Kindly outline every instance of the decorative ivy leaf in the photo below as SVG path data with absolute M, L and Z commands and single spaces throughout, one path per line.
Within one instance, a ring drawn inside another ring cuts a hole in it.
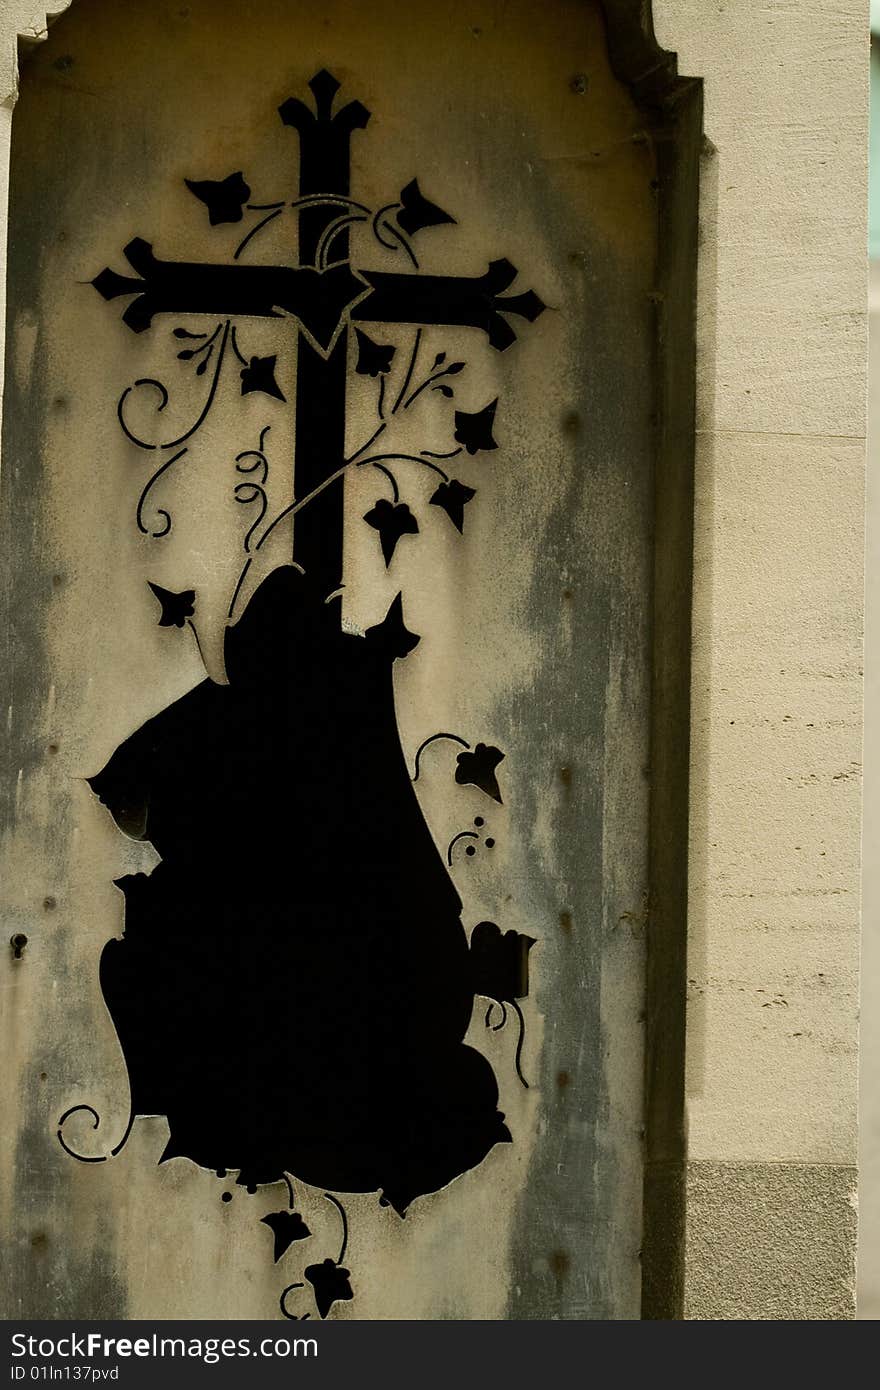
M 204 333 L 194 333 L 182 327 L 178 327 L 173 330 L 173 335 L 178 338 L 185 339 L 204 339 L 208 335 Z
M 420 636 L 409 631 L 404 624 L 401 593 L 399 593 L 391 605 L 383 622 L 366 630 L 365 639 L 393 660 L 405 658 L 421 640 Z
M 421 192 L 417 179 L 413 179 L 400 193 L 400 202 L 403 208 L 395 215 L 400 226 L 408 234 L 413 235 L 423 228 L 449 223 L 454 224 L 456 220 L 435 204 L 426 199 Z
M 177 354 L 179 360 L 190 360 L 195 356 L 197 349 L 184 349 Z
M 381 373 L 388 373 L 391 369 L 391 364 L 396 350 L 394 346 L 381 345 L 373 341 L 366 333 L 356 328 L 355 332 L 358 346 L 358 358 L 355 370 L 358 374 L 376 377 Z
M 243 208 L 251 196 L 251 191 L 244 179 L 242 172 L 238 171 L 219 181 L 206 180 L 200 181 L 184 179 L 186 186 L 195 196 L 207 206 L 211 225 L 240 222 L 243 217 Z
M 430 503 L 443 509 L 447 514 L 459 533 L 463 533 L 463 525 L 464 507 L 476 494 L 476 490 L 466 486 L 457 480 L 453 479 L 441 483 L 430 499 Z
M 307 1266 L 304 1271 L 305 1278 L 312 1284 L 317 1308 L 321 1318 L 325 1319 L 334 1302 L 339 1301 L 351 1301 L 354 1297 L 350 1282 L 350 1271 L 334 1262 L 329 1256 L 323 1262 Z
M 436 355 L 434 360 L 432 370 L 443 364 L 446 358 L 446 353 L 442 351 Z
M 443 395 L 448 398 L 452 398 L 454 394 L 453 390 L 448 385 L 440 384 L 433 388 L 433 389 L 440 392 Z
M 528 996 L 529 980 L 529 953 L 537 939 L 512 930 L 503 934 L 496 924 L 486 921 L 475 926 L 470 939 L 470 967 L 474 993 L 502 1002 L 511 1002 Z
M 502 800 L 495 770 L 506 755 L 496 747 L 478 743 L 473 750 L 458 754 L 455 781 L 460 785 L 474 785 L 501 804 Z
M 445 370 L 444 375 L 455 375 L 460 373 L 464 368 L 466 364 L 463 362 L 452 362 Z
M 275 377 L 276 355 L 262 357 L 252 356 L 248 365 L 241 369 L 241 395 L 256 391 L 262 392 L 283 402 L 286 398 L 278 385 Z
M 406 503 L 393 503 L 386 499 L 380 499 L 375 505 L 363 518 L 370 526 L 379 532 L 383 556 L 387 568 L 391 562 L 398 540 L 405 534 L 418 534 L 419 530 L 418 523 Z
M 210 359 L 211 354 L 209 352 L 208 356 L 204 357 L 198 364 L 196 368 L 196 374 L 201 376 L 206 372 Z
M 279 1260 L 294 1241 L 302 1240 L 311 1236 L 311 1232 L 300 1214 L 286 1209 L 261 1218 L 261 1223 L 267 1225 L 274 1233 L 274 1263 Z
M 468 453 L 473 455 L 482 450 L 493 450 L 498 447 L 492 433 L 498 398 L 479 411 L 471 413 L 456 411 L 454 439 L 467 449 Z
M 170 591 L 148 581 L 148 586 L 159 601 L 161 608 L 161 613 L 159 619 L 159 626 L 175 626 L 182 629 L 187 618 L 191 616 L 194 612 L 195 591 L 188 590 L 177 593 Z

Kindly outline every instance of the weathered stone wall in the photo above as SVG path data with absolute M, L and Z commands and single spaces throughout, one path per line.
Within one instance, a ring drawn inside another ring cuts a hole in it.
M 702 0 L 656 0 L 658 40 L 679 53 L 680 69 L 705 78 L 705 131 L 701 223 L 692 710 L 687 1103 L 689 1142 L 685 1314 L 692 1318 L 844 1318 L 854 1315 L 863 531 L 865 441 L 867 18 L 864 0 L 819 0 L 811 6 L 750 0 L 708 5 Z

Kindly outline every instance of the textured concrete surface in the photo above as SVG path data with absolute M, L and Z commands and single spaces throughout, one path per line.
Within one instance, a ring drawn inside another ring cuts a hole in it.
M 862 524 L 865 448 L 867 13 L 862 0 L 818 0 L 813 4 L 656 0 L 655 17 L 660 43 L 678 50 L 681 70 L 705 77 L 705 135 L 701 214 L 692 717 L 687 1104 L 691 1169 L 686 1270 L 688 1316 L 758 1316 L 767 1302 L 766 1270 L 777 1271 L 774 1317 L 849 1317 L 853 1311 L 855 1225 L 850 1218 L 832 1231 L 855 1188 L 856 1141 L 862 633 Z M 767 1218 L 752 1220 L 757 1203 Z
M 696 1161 L 689 1164 L 685 1317 L 694 1320 L 844 1320 L 852 1317 L 852 1257 L 857 1221 L 854 1197 L 855 1169 L 823 1164 L 732 1163 Z

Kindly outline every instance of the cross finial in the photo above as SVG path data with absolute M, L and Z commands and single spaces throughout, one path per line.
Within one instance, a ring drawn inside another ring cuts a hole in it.
M 316 111 L 312 112 L 299 98 L 288 98 L 279 108 L 279 113 L 284 124 L 293 127 L 301 133 L 318 125 L 331 125 L 341 133 L 365 128 L 370 118 L 370 113 L 360 101 L 352 101 L 332 115 L 334 99 L 342 84 L 324 68 L 313 76 L 308 85 L 315 99 Z
M 316 102 L 317 116 L 319 120 L 330 120 L 333 100 L 341 85 L 335 77 L 325 69 L 321 69 L 308 83 Z

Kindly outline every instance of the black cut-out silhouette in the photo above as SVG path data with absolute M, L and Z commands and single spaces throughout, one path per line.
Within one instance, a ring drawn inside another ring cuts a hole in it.
M 525 1020 L 518 1000 L 527 996 L 529 985 L 529 952 L 536 942 L 534 938 L 512 930 L 502 934 L 497 925 L 490 922 L 482 922 L 475 927 L 470 941 L 472 980 L 475 992 L 492 1000 L 486 1015 L 486 1026 L 498 1031 L 506 1025 L 508 1004 L 516 1015 L 519 1027 L 515 1056 L 515 1071 L 523 1087 L 529 1089 L 529 1084 L 522 1071 L 522 1055 L 525 1037 Z M 491 1021 L 496 1001 L 500 1005 L 501 1017 L 499 1024 L 492 1025 Z
M 248 364 L 242 368 L 240 374 L 242 395 L 258 391 L 284 402 L 286 398 L 275 379 L 276 355 L 262 357 L 252 356 Z
M 429 500 L 431 505 L 435 505 L 445 511 L 459 533 L 463 533 L 464 508 L 476 495 L 476 490 L 465 485 L 454 478 L 449 481 L 441 483 Z
M 424 197 L 419 187 L 418 181 L 414 178 L 400 193 L 401 210 L 395 214 L 400 227 L 412 236 L 424 228 L 445 224 L 455 224 L 456 219 L 435 204 Z
M 265 1215 L 260 1221 L 272 1230 L 274 1237 L 274 1263 L 278 1262 L 293 1242 L 309 1238 L 312 1233 L 299 1213 L 285 1210 Z
M 420 636 L 409 631 L 406 627 L 403 619 L 402 594 L 399 593 L 391 605 L 383 622 L 365 630 L 365 638 L 372 649 L 383 653 L 391 660 L 406 658 L 420 641 Z
M 131 1096 L 130 1126 L 109 1155 L 120 1152 L 136 1115 L 165 1115 L 170 1134 L 162 1162 L 182 1155 L 212 1172 L 234 1172 L 246 1192 L 289 1177 L 340 1192 L 375 1192 L 402 1216 L 415 1198 L 447 1185 L 509 1139 L 489 1061 L 464 1042 L 480 975 L 461 922 L 461 902 L 422 814 L 399 743 L 392 670 L 421 640 L 406 627 L 401 593 L 363 637 L 342 630 L 338 594 L 342 576 L 346 390 L 351 326 L 362 323 L 478 329 L 501 352 L 517 339 L 510 317 L 533 322 L 545 307 L 533 291 L 508 295 L 518 271 L 504 258 L 473 278 L 363 269 L 349 265 L 348 197 L 351 135 L 371 118 L 360 101 L 333 108 L 339 83 L 324 70 L 309 82 L 316 108 L 289 97 L 278 113 L 299 134 L 299 265 L 241 264 L 218 263 L 162 261 L 140 236 L 123 249 L 132 274 L 103 269 L 92 283 L 105 300 L 124 299 L 123 323 L 139 334 L 159 315 L 208 315 L 212 333 L 174 328 L 201 375 L 214 359 L 211 392 L 194 426 L 163 449 L 185 444 L 202 424 L 214 398 L 232 319 L 292 317 L 296 333 L 295 497 L 311 501 L 295 512 L 293 560 L 265 577 L 224 635 L 225 686 L 206 679 L 127 738 L 89 784 L 127 835 L 152 843 L 161 858 L 154 870 L 117 880 L 125 905 L 124 932 L 103 947 L 99 980 L 127 1062 Z M 341 1251 L 305 1269 L 321 1316 L 353 1293 L 344 1260 L 347 1232 L 344 1208 L 328 1193 L 344 1220 Z M 251 193 L 240 172 L 220 181 L 186 181 L 215 224 L 240 221 Z M 455 222 L 410 181 L 385 229 L 398 245 L 424 228 Z M 480 743 L 459 757 L 455 778 L 501 800 L 495 770 L 502 752 Z M 471 453 L 494 448 L 494 401 L 481 412 L 455 414 L 456 440 Z M 396 495 L 373 508 L 387 564 L 399 537 L 418 528 Z M 275 357 L 242 360 L 241 386 L 284 399 L 275 379 Z M 275 1258 L 309 1231 L 293 1209 L 263 1218 L 275 1238 Z M 384 377 L 395 353 L 357 330 L 359 372 Z M 193 610 L 194 591 L 175 594 L 152 585 L 166 626 L 182 626 Z M 450 479 L 432 497 L 458 528 L 473 491 Z M 140 497 L 138 525 L 148 492 L 188 450 L 184 447 L 159 465 Z M 454 362 L 426 383 L 445 394 L 464 363 Z M 236 500 L 267 502 L 262 484 L 250 482 Z M 133 444 L 154 449 L 126 426 L 123 394 L 118 410 L 121 427 Z M 171 515 L 160 507 L 152 537 L 168 535 Z M 137 383 L 158 391 L 161 412 L 169 392 L 152 377 Z
M 183 627 L 187 619 L 194 614 L 195 590 L 188 590 L 177 592 L 170 591 L 148 581 L 149 587 L 161 605 L 161 613 L 158 621 L 160 626 L 175 626 L 179 628 Z
M 496 747 L 477 742 L 474 749 L 458 754 L 455 781 L 461 785 L 475 785 L 500 804 L 502 799 L 496 773 L 496 768 L 506 755 Z
M 491 922 L 481 922 L 472 931 L 470 944 L 472 980 L 475 993 L 502 1002 L 511 1002 L 527 997 L 529 990 L 529 953 L 537 939 L 512 930 L 502 933 L 499 927 Z
M 240 170 L 219 181 L 205 180 L 199 181 L 184 179 L 187 188 L 208 207 L 211 225 L 241 222 L 244 206 L 250 198 L 251 192 Z
M 283 566 L 264 581 L 226 637 L 227 687 L 203 682 L 128 738 L 90 785 L 127 832 L 150 841 L 162 857 L 157 868 L 126 887 L 125 935 L 105 945 L 100 980 L 128 1062 L 133 1114 L 165 1114 L 171 1135 L 164 1158 L 183 1154 L 207 1169 L 246 1169 L 255 1184 L 277 1181 L 285 1172 L 338 1191 L 378 1191 L 402 1214 L 415 1197 L 443 1186 L 511 1137 L 497 1108 L 497 1086 L 488 1062 L 463 1042 L 474 994 L 459 902 L 418 805 L 399 745 L 390 667 L 419 640 L 405 629 L 399 595 L 385 620 L 363 638 L 340 631 L 337 604 L 325 604 L 295 568 Z
M 393 503 L 386 499 L 380 499 L 369 512 L 365 514 L 363 519 L 379 533 L 382 552 L 386 567 L 390 565 L 396 546 L 401 537 L 407 534 L 418 534 L 418 523 L 406 503 Z
M 471 413 L 455 411 L 455 440 L 464 446 L 469 454 L 473 455 L 480 451 L 495 450 L 498 446 L 492 434 L 498 398 L 478 412 Z
M 384 345 L 376 343 L 365 333 L 359 329 L 355 329 L 356 340 L 358 347 L 358 355 L 355 369 L 358 374 L 374 376 L 390 372 L 396 349 L 393 345 Z

